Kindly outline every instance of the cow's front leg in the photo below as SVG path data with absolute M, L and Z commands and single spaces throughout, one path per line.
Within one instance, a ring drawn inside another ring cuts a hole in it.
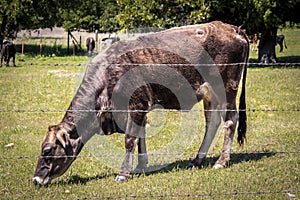
M 229 163 L 230 157 L 231 148 L 233 140 L 235 130 L 236 126 L 237 118 L 237 112 L 235 111 L 231 111 L 227 112 L 226 120 L 224 124 L 224 141 L 221 155 L 215 164 L 213 168 L 216 169 L 222 168 L 226 166 Z M 235 107 L 232 109 L 235 110 Z
M 125 141 L 126 153 L 125 158 L 123 162 L 122 166 L 115 180 L 116 182 L 120 182 L 126 180 L 127 177 L 129 177 L 130 173 L 132 170 L 133 166 L 134 152 L 136 145 L 138 141 L 138 138 L 134 136 L 128 135 L 130 134 L 125 134 Z
M 131 173 L 136 174 L 143 173 L 147 167 L 148 161 L 148 157 L 146 149 L 146 142 L 145 138 L 140 138 L 138 142 L 138 164 L 134 171 Z

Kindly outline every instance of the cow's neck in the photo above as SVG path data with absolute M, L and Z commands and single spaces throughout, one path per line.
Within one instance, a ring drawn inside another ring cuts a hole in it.
M 61 127 L 69 133 L 71 139 L 77 139 L 81 136 L 81 139 L 84 144 L 98 131 L 100 131 L 96 129 L 99 129 L 99 125 L 98 121 L 94 112 L 86 112 L 86 110 L 80 109 L 79 110 L 71 106 L 70 106 L 65 114 L 65 115 L 60 124 Z
M 96 112 L 94 112 L 95 108 L 95 102 L 96 98 L 95 97 L 97 89 L 99 86 L 99 73 L 93 66 L 87 68 L 85 75 L 82 82 L 69 107 L 60 125 L 70 134 L 70 138 L 75 138 L 81 137 L 84 144 L 97 132 L 99 132 L 99 123 L 97 119 Z

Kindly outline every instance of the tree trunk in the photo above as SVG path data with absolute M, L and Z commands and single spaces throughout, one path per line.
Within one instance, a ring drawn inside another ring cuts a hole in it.
M 276 63 L 277 61 L 276 53 L 275 50 L 276 42 L 277 28 L 269 28 L 271 29 L 267 29 L 264 31 L 262 33 L 258 48 L 258 61 L 262 63 Z
M 5 26 L 6 28 L 8 18 L 7 15 L 4 15 L 2 19 L 2 24 L 0 26 L 0 50 L 2 49 L 3 41 L 5 38 Z M 4 12 L 5 14 L 5 9 Z

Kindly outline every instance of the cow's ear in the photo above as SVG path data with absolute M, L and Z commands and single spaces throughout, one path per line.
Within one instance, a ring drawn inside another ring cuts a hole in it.
M 69 141 L 70 137 L 69 139 L 69 134 L 66 132 L 62 130 L 60 130 L 56 133 L 56 137 L 59 142 L 60 142 L 64 149 L 65 148 L 69 145 Z
M 48 127 L 48 131 L 54 130 L 57 126 L 55 125 L 49 125 Z

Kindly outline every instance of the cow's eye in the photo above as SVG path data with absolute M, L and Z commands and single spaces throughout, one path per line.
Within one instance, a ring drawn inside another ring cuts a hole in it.
M 43 150 L 42 154 L 44 155 L 42 156 L 49 156 L 52 152 L 52 148 L 50 147 L 45 147 Z
M 52 146 L 48 145 L 50 146 L 46 146 L 43 148 L 42 155 L 45 156 L 52 156 L 56 148 L 55 147 L 55 146 L 50 145 Z

